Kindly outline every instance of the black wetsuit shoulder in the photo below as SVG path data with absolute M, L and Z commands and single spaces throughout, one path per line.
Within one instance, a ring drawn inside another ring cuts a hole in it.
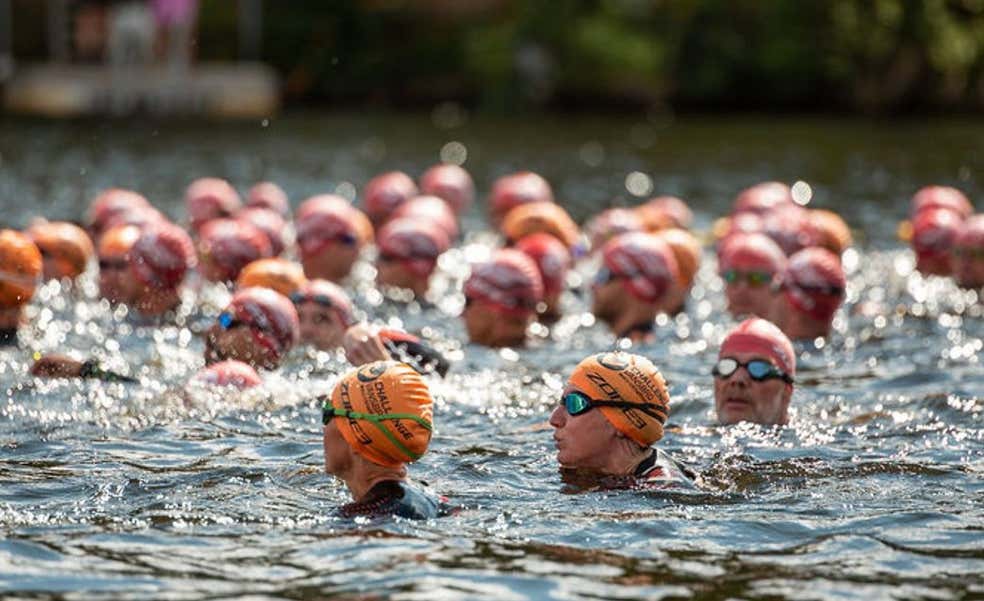
M 450 363 L 439 351 L 417 337 L 403 332 L 391 331 L 384 331 L 380 333 L 384 345 L 392 358 L 398 361 L 405 361 L 421 373 L 435 372 L 444 377 L 450 367 Z
M 649 456 L 637 466 L 634 475 L 637 485 L 679 485 L 690 486 L 697 475 L 691 469 L 677 461 L 661 450 L 653 448 Z
M 446 499 L 440 498 L 406 482 L 393 480 L 388 480 L 376 484 L 362 501 L 346 504 L 339 508 L 339 513 L 343 518 L 396 516 L 408 519 L 430 519 L 449 514 Z

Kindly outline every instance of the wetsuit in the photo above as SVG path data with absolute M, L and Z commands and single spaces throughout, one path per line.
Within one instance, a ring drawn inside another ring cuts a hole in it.
M 633 475 L 636 487 L 658 487 L 682 485 L 689 487 L 696 476 L 693 471 L 677 462 L 671 457 L 659 449 L 653 448 L 649 456 L 638 465 Z
M 139 383 L 138 379 L 101 368 L 96 360 L 90 359 L 83 362 L 78 377 L 96 379 L 107 382 Z
M 409 519 L 430 519 L 446 515 L 450 512 L 446 498 L 435 496 L 405 481 L 389 480 L 378 483 L 372 487 L 363 500 L 344 505 L 337 512 L 344 518 L 362 517 L 373 517 L 396 516 Z
M 380 339 L 387 351 L 394 360 L 406 362 L 417 371 L 423 374 L 435 372 L 444 378 L 450 366 L 448 360 L 438 351 L 415 336 L 402 331 L 386 329 L 379 332 Z

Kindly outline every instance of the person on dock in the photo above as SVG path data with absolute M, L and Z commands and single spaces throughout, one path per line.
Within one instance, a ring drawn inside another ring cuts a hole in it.
M 741 323 L 727 335 L 720 348 L 717 362 L 713 368 L 715 407 L 718 422 L 723 425 L 729 425 L 744 421 L 767 425 L 785 425 L 788 420 L 788 409 L 794 387 L 796 359 L 792 344 L 787 336 L 773 323 L 761 318 L 750 318 Z
M 580 362 L 569 377 L 559 403 L 550 415 L 549 423 L 554 429 L 553 439 L 557 448 L 557 459 L 563 473 L 569 480 L 599 476 L 606 478 L 605 487 L 639 487 L 689 485 L 691 479 L 687 469 L 678 464 L 664 452 L 651 446 L 663 438 L 665 424 L 669 414 L 669 396 L 664 379 L 653 363 L 643 356 L 621 352 L 607 352 L 589 356 Z
M 418 460 L 426 453 L 433 429 L 433 400 L 426 382 L 411 366 L 394 361 L 379 361 L 364 365 L 346 375 L 338 382 L 329 398 L 323 400 L 322 414 L 324 459 L 325 471 L 344 482 L 353 500 L 337 509 L 341 517 L 378 517 L 395 516 L 411 519 L 427 519 L 442 516 L 447 510 L 446 500 L 433 495 L 408 479 L 406 464 Z

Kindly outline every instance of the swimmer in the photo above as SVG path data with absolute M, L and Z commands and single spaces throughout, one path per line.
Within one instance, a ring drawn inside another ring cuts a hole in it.
M 949 276 L 953 274 L 953 258 L 952 247 L 964 220 L 959 213 L 947 208 L 925 208 L 912 219 L 911 245 L 916 257 L 916 270 L 925 275 Z
M 724 281 L 728 310 L 734 317 L 753 316 L 767 317 L 771 314 L 774 297 L 772 286 L 775 279 L 785 268 L 787 258 L 779 246 L 769 237 L 761 233 L 736 233 L 725 238 L 718 247 L 718 272 Z
M 460 229 L 456 215 L 447 202 L 437 196 L 425 195 L 418 195 L 399 205 L 390 215 L 388 221 L 400 218 L 430 222 L 444 230 L 450 241 L 458 240 L 460 234 Z
M 316 279 L 307 281 L 289 296 L 298 313 L 300 326 L 300 339 L 302 343 L 311 345 L 320 350 L 328 351 L 341 347 L 347 329 L 355 323 L 354 309 L 350 297 L 340 286 L 327 280 Z
M 558 406 L 551 413 L 549 423 L 555 429 L 553 437 L 557 450 L 557 459 L 565 476 L 581 473 L 621 478 L 620 485 L 636 487 L 686 485 L 690 482 L 687 472 L 665 453 L 653 447 L 664 436 L 664 426 L 669 414 L 669 397 L 664 379 L 652 362 L 642 356 L 621 352 L 607 352 L 591 356 L 581 361 L 568 379 Z
M 95 254 L 92 242 L 85 230 L 71 223 L 65 222 L 40 222 L 31 226 L 26 232 L 41 252 L 44 264 L 44 279 L 75 279 L 85 271 L 90 260 Z
M 675 196 L 659 196 L 651 199 L 635 208 L 635 211 L 642 222 L 644 231 L 654 232 L 665 229 L 674 228 L 689 230 L 693 221 L 693 214 L 686 202 Z
M 953 248 L 954 264 L 954 276 L 959 286 L 969 289 L 984 289 L 984 214 L 977 214 L 967 219 L 963 224 L 957 235 Z
M 112 188 L 100 192 L 91 202 L 87 215 L 86 224 L 93 241 L 97 242 L 103 233 L 110 228 L 110 223 L 115 220 L 117 215 L 135 208 L 152 209 L 149 201 L 143 196 L 135 191 L 116 188 Z
M 652 339 L 655 319 L 658 314 L 669 310 L 670 294 L 672 287 L 679 279 L 679 268 L 674 254 L 669 245 L 655 234 L 636 232 L 619 235 L 608 242 L 602 250 L 603 262 L 592 285 L 593 297 L 592 311 L 596 318 L 606 323 L 617 337 L 628 337 L 636 342 Z
M 592 252 L 598 252 L 611 239 L 620 234 L 632 232 L 647 231 L 643 219 L 637 210 L 623 207 L 616 207 L 607 209 L 589 219 L 585 226 L 585 232 L 589 240 Z
M 798 252 L 790 257 L 783 272 L 776 280 L 773 286 L 774 294 L 772 320 L 792 340 L 812 339 L 829 335 L 833 317 L 845 298 L 846 278 L 838 256 L 823 248 L 811 247 Z
M 514 248 L 528 255 L 535 261 L 543 281 L 544 289 L 544 301 L 545 307 L 539 316 L 539 322 L 546 324 L 550 324 L 559 320 L 561 316 L 561 296 L 566 287 L 566 278 L 569 270 L 572 266 L 573 260 L 571 253 L 567 246 L 551 234 L 541 232 L 522 237 L 514 244 Z
M 421 374 L 436 373 L 442 377 L 446 376 L 451 363 L 436 349 L 415 335 L 391 328 L 381 328 L 364 323 L 359 323 L 348 328 L 345 332 L 342 343 L 347 358 L 352 365 L 359 366 L 376 361 L 395 360 L 407 363 Z
M 429 287 L 430 278 L 437 266 L 438 257 L 450 247 L 450 239 L 446 231 L 433 222 L 402 217 L 390 220 L 379 231 L 376 242 L 379 251 L 376 261 L 377 275 L 376 279 L 379 284 L 412 290 L 416 298 L 423 299 Z
M 554 196 L 550 185 L 543 177 L 533 172 L 526 171 L 515 173 L 500 177 L 493 183 L 489 203 L 489 211 L 490 221 L 494 227 L 498 228 L 505 215 L 514 208 L 522 204 L 537 202 L 554 202 Z
M 744 421 L 767 425 L 785 425 L 788 420 L 788 407 L 792 396 L 796 364 L 796 359 L 790 339 L 776 326 L 770 322 L 759 318 L 751 318 L 744 321 L 728 334 L 721 346 L 718 359 L 713 369 L 715 405 L 718 422 L 724 426 Z
M 210 281 L 219 283 L 234 282 L 244 267 L 255 260 L 272 257 L 272 249 L 269 239 L 263 231 L 246 221 L 223 218 L 211 219 L 200 228 L 198 241 L 199 269 L 203 277 Z
M 578 226 L 564 209 L 559 205 L 552 202 L 535 202 L 519 205 L 509 211 L 504 217 L 500 226 L 500 231 L 506 240 L 506 245 L 511 245 L 522 237 L 539 232 L 544 232 L 552 235 L 577 254 L 581 249 L 581 235 Z
M 289 216 L 290 210 L 289 201 L 287 196 L 283 189 L 275 183 L 268 181 L 258 183 L 251 187 L 247 195 L 246 208 L 263 208 L 272 210 L 278 214 L 281 218 L 285 219 Z
M 701 256 L 701 245 L 695 236 L 688 231 L 680 228 L 673 227 L 657 231 L 656 235 L 669 245 L 676 259 L 678 270 L 678 277 L 671 285 L 665 305 L 669 314 L 674 315 L 685 311 L 687 299 L 700 266 Z
M 193 242 L 188 234 L 175 224 L 161 223 L 144 227 L 130 249 L 128 258 L 129 274 L 134 284 L 132 297 L 127 301 L 136 311 L 145 316 L 159 316 L 178 307 L 181 303 L 181 287 L 186 275 L 197 265 Z
M 137 292 L 137 284 L 135 280 L 130 274 L 130 250 L 140 236 L 141 227 L 133 225 L 121 225 L 109 229 L 98 239 L 97 254 L 99 270 L 99 295 L 113 304 L 128 304 L 134 299 Z
M 248 264 L 241 270 L 236 282 L 237 288 L 246 288 L 256 286 L 270 288 L 289 298 L 304 286 L 307 281 L 302 268 L 299 264 L 279 257 L 259 259 Z
M 240 360 L 257 368 L 271 370 L 278 367 L 286 355 L 299 339 L 299 322 L 296 309 L 286 297 L 269 288 L 253 287 L 239 290 L 233 296 L 229 304 L 218 317 L 216 323 L 206 332 L 205 362 L 209 364 L 228 359 Z
M 408 365 L 392 361 L 367 363 L 340 380 L 329 398 L 323 400 L 323 440 L 325 471 L 344 482 L 354 502 L 339 507 L 339 514 L 344 517 L 373 517 L 396 516 L 411 519 L 428 519 L 444 515 L 447 511 L 444 501 L 409 481 L 406 464 L 418 460 L 426 453 L 433 429 L 433 401 L 427 385 L 421 376 Z
M 808 210 L 813 243 L 829 250 L 839 256 L 853 244 L 851 230 L 841 216 L 834 212 L 822 209 Z
M 378 175 L 367 182 L 364 193 L 364 202 L 365 212 L 374 227 L 379 227 L 387 221 L 398 207 L 419 194 L 416 184 L 408 174 L 398 171 L 393 171 Z
M 516 249 L 501 249 L 494 252 L 488 261 L 475 266 L 464 285 L 465 305 L 462 316 L 471 342 L 490 347 L 522 346 L 526 342 L 527 330 L 534 320 L 539 306 L 544 300 L 543 281 L 536 264 L 529 256 Z
M 225 180 L 217 178 L 201 178 L 192 182 L 185 191 L 185 203 L 191 229 L 197 233 L 208 222 L 217 219 L 224 219 L 233 217 L 240 210 L 242 205 L 239 195 L 230 183 Z
M 195 383 L 216 387 L 223 387 L 244 390 L 262 385 L 262 379 L 253 367 L 246 363 L 234 360 L 227 360 L 207 365 L 190 380 Z
M 466 213 L 474 201 L 475 193 L 475 187 L 471 175 L 462 167 L 452 164 L 439 164 L 428 169 L 420 178 L 420 193 L 426 195 L 432 195 L 442 198 L 453 210 L 458 217 Z
M 336 203 L 311 204 L 296 222 L 299 257 L 308 278 L 341 282 L 349 275 L 364 246 L 373 240 L 373 227 L 366 215 L 351 205 Z
M 33 296 L 43 271 L 43 259 L 40 251 L 28 236 L 13 230 L 5 229 L 0 231 L 0 346 L 16 343 L 16 334 L 24 317 L 24 308 Z
M 277 212 L 268 208 L 255 206 L 245 208 L 236 214 L 236 220 L 245 221 L 256 227 L 265 234 L 270 243 L 271 249 L 271 256 L 279 256 L 284 252 L 286 245 L 285 241 L 287 226 L 283 217 Z

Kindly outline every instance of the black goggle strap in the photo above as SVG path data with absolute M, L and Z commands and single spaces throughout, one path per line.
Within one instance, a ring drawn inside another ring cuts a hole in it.
M 432 426 L 429 421 L 417 415 L 411 414 L 370 414 L 346 410 L 333 407 L 327 399 L 323 404 L 323 424 L 327 425 L 333 417 L 343 417 L 348 419 L 369 421 L 398 449 L 413 460 L 419 459 L 421 455 L 410 450 L 391 433 L 381 421 L 388 420 L 406 419 L 416 422 L 428 431 L 432 431 Z

